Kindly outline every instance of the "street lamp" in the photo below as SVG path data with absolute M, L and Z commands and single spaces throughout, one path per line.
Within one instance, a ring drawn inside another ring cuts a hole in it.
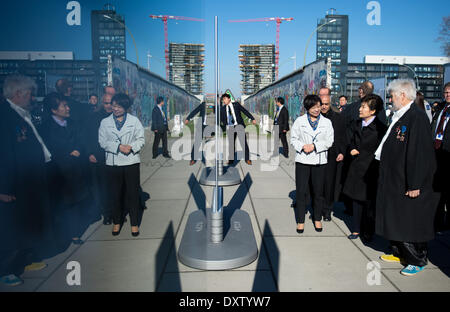
M 314 33 L 326 25 L 329 24 L 336 22 L 336 19 L 332 19 L 326 23 L 316 28 L 311 34 L 307 42 L 305 49 L 304 58 L 304 62 L 303 67 L 305 66 L 306 62 L 306 55 L 308 46 L 311 39 Z
M 137 65 L 139 65 L 139 61 L 138 52 L 135 41 L 134 37 L 128 27 L 123 23 L 116 19 L 112 17 L 107 15 L 103 15 L 104 18 L 110 19 L 124 26 L 125 29 L 127 30 L 131 37 L 132 38 L 136 53 L 136 59 Z
M 411 70 L 413 73 L 414 77 L 416 80 L 417 90 L 420 90 L 419 81 L 418 83 L 418 78 L 414 70 L 409 66 L 405 64 L 404 63 L 405 60 L 404 59 L 397 64 L 399 65 L 404 66 Z

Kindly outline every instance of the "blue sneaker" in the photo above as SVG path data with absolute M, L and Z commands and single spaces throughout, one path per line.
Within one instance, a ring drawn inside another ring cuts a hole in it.
M 18 277 L 15 275 L 11 274 L 6 276 L 0 277 L 0 283 L 1 283 L 7 286 L 17 286 L 23 284 L 23 280 Z
M 408 265 L 402 271 L 401 269 L 401 274 L 407 276 L 411 276 L 415 275 L 423 270 L 424 270 L 425 266 L 420 266 Z

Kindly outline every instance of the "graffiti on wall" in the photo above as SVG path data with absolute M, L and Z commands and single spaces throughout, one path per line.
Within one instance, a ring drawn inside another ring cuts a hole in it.
M 156 99 L 160 96 L 164 98 L 165 105 L 163 109 L 170 120 L 176 115 L 185 115 L 201 102 L 196 97 L 162 78 L 146 70 L 139 68 L 133 63 L 117 58 L 113 62 L 113 85 L 118 92 L 123 92 L 127 94 L 132 98 L 133 102 L 131 109 L 131 113 L 137 116 L 145 127 L 151 126 L 151 117 L 152 111 L 156 103 Z
M 306 66 L 303 70 L 299 70 L 281 79 L 257 92 L 246 99 L 245 104 L 252 113 L 261 114 L 266 114 L 273 118 L 275 113 L 275 99 L 278 97 L 283 97 L 291 119 L 294 120 L 304 113 L 303 108 L 303 99 L 309 94 L 318 94 L 319 88 L 329 85 L 330 73 L 330 63 L 324 59 L 312 63 Z

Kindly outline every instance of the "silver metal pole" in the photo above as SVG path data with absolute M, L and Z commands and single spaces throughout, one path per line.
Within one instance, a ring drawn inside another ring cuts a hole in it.
M 219 243 L 223 241 L 223 208 L 222 210 L 223 202 L 223 188 L 218 186 L 219 170 L 219 165 L 220 161 L 219 156 L 219 133 L 220 111 L 219 102 L 217 98 L 219 88 L 218 51 L 218 18 L 219 17 L 215 16 L 215 83 L 215 112 L 216 116 L 215 135 L 215 140 L 216 144 L 215 149 L 215 184 L 214 193 L 213 204 L 210 223 L 211 235 L 211 242 L 215 243 Z

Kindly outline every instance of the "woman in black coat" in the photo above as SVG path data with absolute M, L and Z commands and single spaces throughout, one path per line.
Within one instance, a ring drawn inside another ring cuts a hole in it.
M 83 221 L 82 214 L 83 202 L 88 196 L 88 190 L 86 182 L 86 178 L 82 169 L 82 160 L 80 156 L 80 143 L 78 138 L 79 130 L 74 126 L 73 122 L 70 118 L 70 109 L 65 99 L 60 95 L 56 93 L 51 93 L 44 99 L 44 108 L 47 113 L 47 118 L 42 125 L 42 135 L 44 140 L 52 155 L 52 160 L 49 164 L 48 168 L 49 176 L 49 191 L 52 202 L 55 215 L 55 224 L 58 229 L 63 232 L 63 239 L 67 238 L 71 238 L 74 244 L 82 244 L 80 237 L 82 233 Z
M 370 240 L 374 232 L 374 224 L 375 220 L 374 213 L 374 204 L 376 196 L 378 175 L 378 161 L 375 160 L 374 154 L 380 143 L 387 129 L 386 125 L 378 119 L 377 114 L 383 107 L 383 100 L 377 95 L 372 94 L 367 96 L 362 99 L 359 114 L 360 119 L 352 124 L 352 135 L 349 148 L 351 159 L 349 170 L 344 186 L 343 192 L 353 200 L 353 219 L 352 234 L 347 238 L 352 239 L 358 238 L 363 229 L 363 236 L 366 240 Z

